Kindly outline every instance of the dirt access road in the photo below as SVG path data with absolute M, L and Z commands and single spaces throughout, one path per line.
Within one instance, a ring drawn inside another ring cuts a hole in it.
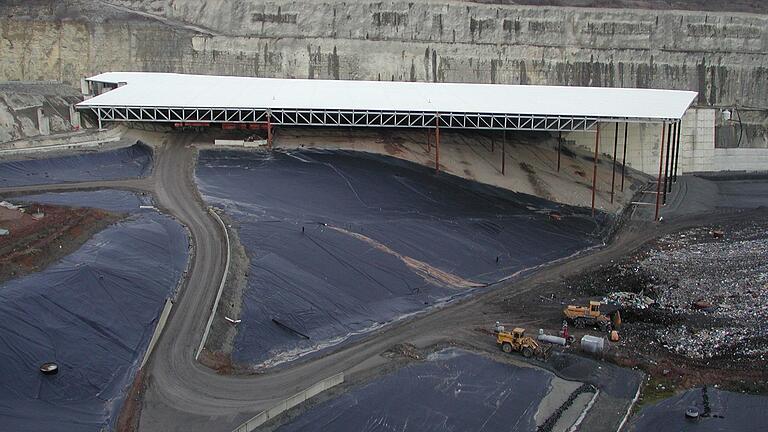
M 542 283 L 577 273 L 587 267 L 619 257 L 657 236 L 685 227 L 702 223 L 702 217 L 690 217 L 661 225 L 644 222 L 632 222 L 624 226 L 607 246 L 591 253 L 543 267 L 526 278 L 503 283 L 485 293 L 386 327 L 336 351 L 258 375 L 223 376 L 197 362 L 194 357 L 223 273 L 226 252 L 223 231 L 207 210 L 195 186 L 194 173 L 196 159 L 195 136 L 188 134 L 165 134 L 164 143 L 155 146 L 155 167 L 151 176 L 140 182 L 88 182 L 87 188 L 115 188 L 152 191 L 158 207 L 179 219 L 190 231 L 193 247 L 188 275 L 181 289 L 168 323 L 143 374 L 148 378 L 140 423 L 140 430 L 230 431 L 245 419 L 324 378 L 343 371 L 352 382 L 381 372 L 390 361 L 380 355 L 395 344 L 407 342 L 423 347 L 443 342 L 477 344 L 478 334 L 470 329 L 489 324 L 500 317 L 491 305 L 516 296 L 537 295 L 535 288 Z M 78 183 L 63 185 L 51 185 L 0 191 L 17 193 L 53 190 L 78 190 Z M 744 217 L 744 214 L 718 214 L 715 218 Z M 601 421 L 607 431 L 612 421 Z

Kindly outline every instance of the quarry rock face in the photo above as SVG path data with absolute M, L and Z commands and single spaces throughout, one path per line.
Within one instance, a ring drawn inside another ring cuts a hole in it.
M 604 86 L 685 89 L 699 91 L 698 106 L 735 105 L 768 108 L 768 15 L 714 12 L 568 8 L 495 5 L 449 2 L 298 1 L 166 0 L 112 0 L 103 3 L 90 0 L 68 0 L 59 2 L 11 0 L 0 18 L 0 80 L 58 80 L 77 86 L 81 77 L 108 70 L 132 70 L 277 77 Z

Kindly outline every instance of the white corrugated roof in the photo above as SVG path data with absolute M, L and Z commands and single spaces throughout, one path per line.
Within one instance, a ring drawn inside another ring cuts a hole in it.
M 580 116 L 623 119 L 641 119 L 656 120 L 681 118 L 696 96 L 697 92 L 672 90 L 516 85 L 331 80 L 284 79 L 133 72 L 110 72 L 91 77 L 91 81 L 114 83 L 126 82 L 126 85 L 80 103 L 80 107 L 114 106 L 129 107 L 307 109 L 394 111 L 421 111 L 447 113 L 476 113 Z

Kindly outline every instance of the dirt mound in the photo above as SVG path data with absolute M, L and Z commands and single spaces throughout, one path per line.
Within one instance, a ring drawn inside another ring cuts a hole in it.
M 0 282 L 45 268 L 47 265 L 72 252 L 90 238 L 92 234 L 121 219 L 121 215 L 97 209 L 83 208 L 75 208 L 47 205 L 31 205 L 18 209 L 0 208 L 0 226 L 9 230 L 9 235 L 0 237 Z

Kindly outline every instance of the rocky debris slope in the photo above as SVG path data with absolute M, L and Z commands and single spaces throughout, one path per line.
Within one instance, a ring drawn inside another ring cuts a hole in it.
M 49 119 L 50 133 L 66 132 L 72 130 L 69 106 L 80 101 L 79 92 L 71 86 L 48 83 L 0 83 L 0 142 L 4 142 L 41 135 L 37 113 L 39 108 L 43 109 L 45 116 Z

